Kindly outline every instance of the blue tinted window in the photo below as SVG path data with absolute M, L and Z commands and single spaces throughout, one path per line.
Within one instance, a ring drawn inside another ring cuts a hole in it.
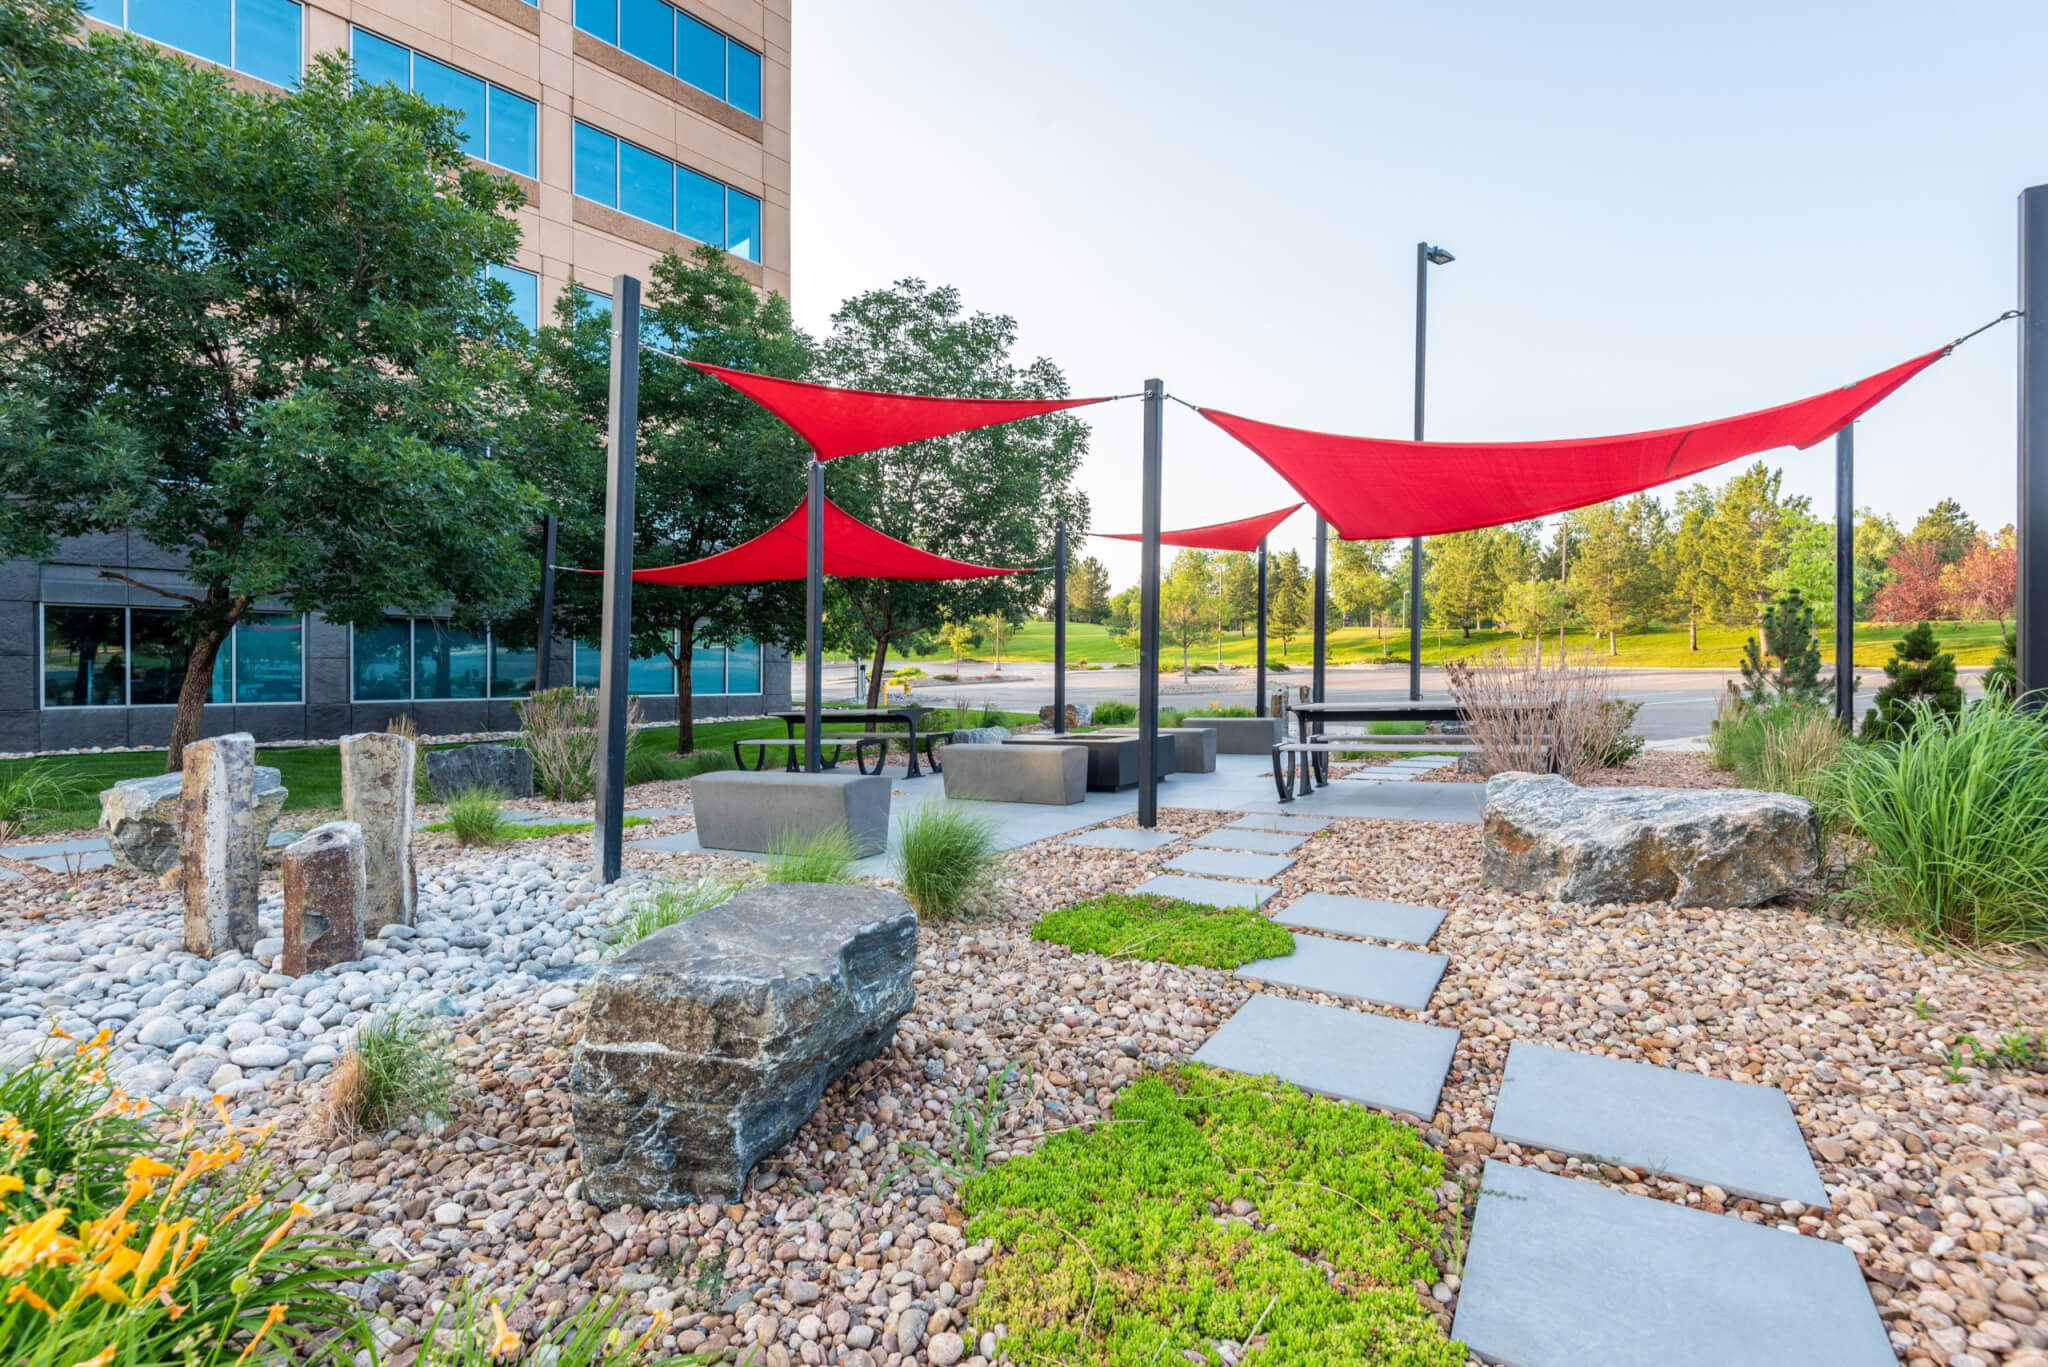
M 575 125 L 574 148 L 574 192 L 578 195 L 615 208 L 618 203 L 618 139 L 580 122 Z
M 122 26 L 124 22 L 123 7 L 124 0 L 85 0 L 83 7 L 85 14 L 117 27 Z
M 370 701 L 403 700 L 408 696 L 411 668 L 411 623 L 403 618 L 386 622 L 372 631 L 357 630 L 353 633 L 352 694 L 353 699 Z
M 433 103 L 455 109 L 460 113 L 455 130 L 469 145 L 464 149 L 474 156 L 484 156 L 486 149 L 487 103 L 486 82 L 416 52 L 413 71 L 414 91 Z
M 511 312 L 514 318 L 530 332 L 537 331 L 539 310 L 538 295 L 538 278 L 536 274 L 510 266 L 491 265 L 486 267 L 487 278 L 503 283 L 511 293 Z
M 452 630 L 446 623 L 424 620 L 415 622 L 415 660 L 414 697 L 420 699 L 466 699 L 488 697 L 489 640 L 484 634 Z
M 724 244 L 728 252 L 758 263 L 761 258 L 760 236 L 761 208 L 759 201 L 739 191 L 727 189 L 727 228 Z
M 93 706 L 120 706 L 126 703 L 127 674 L 126 627 L 124 609 L 47 606 L 43 612 L 43 702 L 46 707 Z
M 624 141 L 619 144 L 619 197 L 617 207 L 625 212 L 667 228 L 673 227 L 675 168 L 671 162 Z
M 356 79 L 364 84 L 391 83 L 403 91 L 410 91 L 412 54 L 409 49 L 360 28 L 352 30 L 352 55 L 356 68 Z
M 721 647 L 700 645 L 694 647 L 690 663 L 691 690 L 694 695 L 713 695 L 725 693 L 725 653 Z
M 301 40 L 303 28 L 300 5 L 292 0 L 234 0 L 234 66 L 240 71 L 277 85 L 288 86 L 297 84 L 302 70 Z
M 178 702 L 191 654 L 189 642 L 176 630 L 181 615 L 170 610 L 130 609 L 128 667 L 130 705 L 170 705 Z M 206 702 L 225 703 L 231 701 L 233 643 L 223 640 L 217 651 Z
M 537 110 L 536 103 L 492 85 L 488 90 L 489 144 L 486 159 L 494 164 L 530 177 L 537 177 Z
M 688 16 L 678 14 L 675 72 L 681 79 L 721 99 L 725 97 L 725 37 L 715 30 Z
M 494 634 L 491 639 L 491 696 L 500 698 L 528 696 L 533 692 L 537 668 L 537 656 L 531 639 L 523 646 L 510 645 Z
M 239 703 L 294 703 L 302 701 L 302 619 L 296 614 L 259 614 L 246 619 L 235 628 L 235 700 Z
M 601 675 L 602 652 L 598 643 L 580 641 L 575 644 L 573 667 L 575 687 L 593 689 L 599 686 Z
M 762 60 L 760 55 L 737 43 L 728 43 L 727 48 L 727 101 L 743 111 L 758 118 L 761 114 Z
M 672 662 L 665 653 L 657 652 L 652 655 L 636 657 L 629 662 L 627 684 L 629 693 L 645 695 L 674 695 L 676 676 Z
M 676 11 L 661 0 L 619 0 L 619 47 L 665 72 L 673 72 L 675 68 L 675 47 Z
M 748 694 L 761 692 L 761 651 L 758 645 L 748 642 L 740 642 L 727 652 L 728 668 L 727 693 Z
M 608 295 L 579 284 L 576 287 L 578 316 L 590 316 L 609 317 L 611 310 L 611 301 Z
M 223 65 L 230 65 L 232 56 L 231 0 L 129 0 L 128 26 L 131 31 L 185 52 Z
M 699 241 L 721 246 L 725 244 L 725 187 L 720 183 L 686 168 L 677 167 L 675 230 Z
M 616 45 L 618 38 L 618 0 L 575 0 L 574 18 L 575 26 L 609 43 Z

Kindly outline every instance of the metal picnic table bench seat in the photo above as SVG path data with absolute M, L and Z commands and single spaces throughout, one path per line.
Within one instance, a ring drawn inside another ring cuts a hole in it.
M 1283 740 L 1272 747 L 1273 775 L 1281 803 L 1312 792 L 1317 785 L 1328 786 L 1329 756 L 1343 751 L 1394 754 L 1477 754 L 1478 741 L 1468 734 L 1409 735 L 1327 734 L 1314 729 L 1331 722 L 1385 722 L 1458 723 L 1463 719 L 1456 704 L 1409 702 L 1391 703 L 1298 703 L 1286 710 L 1299 721 L 1299 740 Z M 1537 758 L 1540 765 L 1548 767 L 1548 754 Z
M 820 714 L 823 721 L 902 725 L 908 731 L 908 779 L 921 777 L 920 748 L 932 773 L 940 773 L 940 764 L 933 746 L 951 733 L 924 733 L 921 746 L 918 725 L 921 718 L 937 709 L 918 705 L 907 705 L 898 707 L 868 708 L 827 708 Z M 771 717 L 784 722 L 790 740 L 734 741 L 736 760 L 742 743 L 762 747 L 764 758 L 767 747 L 786 748 L 791 770 L 800 767 L 803 739 L 801 732 L 806 716 L 802 709 L 769 713 Z M 825 745 L 855 744 L 857 766 L 865 775 L 867 750 L 871 747 L 878 753 L 874 772 L 879 773 L 886 760 L 888 736 L 868 734 L 856 738 L 843 733 L 820 733 L 821 763 Z

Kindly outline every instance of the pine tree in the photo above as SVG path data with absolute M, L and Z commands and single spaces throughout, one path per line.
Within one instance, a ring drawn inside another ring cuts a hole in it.
M 1821 656 L 1814 631 L 1813 614 L 1799 590 L 1791 589 L 1762 613 L 1761 646 L 1756 636 L 1745 641 L 1745 653 L 1741 666 L 1749 702 L 1760 706 L 1774 700 L 1825 703 L 1833 685 L 1820 677 Z M 1779 661 L 1774 670 L 1768 662 Z
M 1861 732 L 1866 741 L 1903 740 L 1909 735 L 1915 718 L 1915 703 L 1925 702 L 1936 712 L 1952 717 L 1960 714 L 1964 696 L 1956 681 L 1954 654 L 1941 651 L 1930 622 L 1921 622 L 1896 643 L 1893 656 L 1883 667 L 1890 681 L 1879 691 Z

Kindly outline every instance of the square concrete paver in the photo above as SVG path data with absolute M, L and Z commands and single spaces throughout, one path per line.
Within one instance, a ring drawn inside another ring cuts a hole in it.
M 1169 831 L 1106 828 L 1101 830 L 1085 831 L 1071 837 L 1061 843 L 1078 846 L 1130 851 L 1151 851 L 1185 838 L 1181 834 Z
M 1258 907 L 1274 895 L 1278 889 L 1264 885 L 1215 881 L 1211 879 L 1173 875 L 1159 875 L 1132 889 L 1133 894 L 1153 895 L 1218 907 L 1243 906 Z
M 1292 867 L 1296 860 L 1286 855 L 1259 854 L 1217 849 L 1194 849 L 1167 861 L 1163 867 L 1191 874 L 1254 881 L 1275 877 Z
M 82 851 L 64 855 L 37 857 L 27 861 L 54 872 L 69 872 L 74 869 L 81 871 L 113 866 L 113 858 L 109 851 L 103 849 L 95 851 Z
M 1299 934 L 1294 954 L 1247 963 L 1237 970 L 1237 977 L 1322 992 L 1341 997 L 1414 1010 L 1425 1008 L 1447 965 L 1446 956 Z
M 1260 994 L 1252 996 L 1194 1055 L 1195 1061 L 1247 1074 L 1274 1074 L 1309 1091 L 1391 1111 L 1432 1118 L 1459 1034 L 1453 1029 L 1371 1015 L 1356 1011 Z
M 1316 892 L 1303 895 L 1275 913 L 1274 919 L 1289 927 L 1355 937 L 1427 944 L 1447 915 L 1441 909 Z
M 0 854 L 13 858 L 34 861 L 45 857 L 108 850 L 105 838 L 94 837 L 23 844 L 0 848 Z
M 1304 835 L 1291 835 L 1278 832 L 1240 830 L 1226 828 L 1202 835 L 1191 842 L 1198 847 L 1224 849 L 1270 854 L 1283 854 L 1296 849 L 1309 838 Z
M 1715 1078 L 1638 1062 L 1518 1042 L 1511 1046 L 1491 1128 L 1495 1137 L 1519 1144 L 1586 1156 L 1663 1173 L 1696 1184 L 1714 1183 L 1732 1193 L 1774 1203 L 1793 1200 L 1824 1207 L 1829 1203 L 1786 1096 L 1774 1087 Z
M 1492 1161 L 1485 1165 L 1452 1335 L 1487 1360 L 1534 1367 L 1888 1367 L 1897 1363 L 1853 1253 L 1839 1244 L 1624 1193 L 1604 1186 Z
M 1285 814 L 1252 814 L 1232 822 L 1224 829 L 1264 831 L 1304 835 L 1312 835 L 1333 825 L 1331 819 L 1298 817 Z

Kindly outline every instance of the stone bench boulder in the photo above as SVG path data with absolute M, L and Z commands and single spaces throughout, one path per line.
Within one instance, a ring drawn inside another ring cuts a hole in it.
M 1282 718 L 1278 716 L 1260 717 L 1220 717 L 1195 714 L 1185 717 L 1182 727 L 1210 729 L 1216 733 L 1216 748 L 1218 753 L 1269 756 L 1273 746 L 1284 739 Z
M 1049 805 L 1073 805 L 1086 799 L 1089 754 L 1081 745 L 1014 745 L 996 744 L 952 744 L 945 750 L 944 791 L 949 799 L 1010 802 Z
M 789 1140 L 812 1115 L 826 1087 L 846 1070 L 883 1052 L 912 1001 L 919 926 L 910 905 L 892 890 L 864 886 L 781 884 L 743 890 L 726 903 L 645 938 L 615 959 L 594 978 L 584 1029 L 570 1076 L 572 1112 L 581 1158 L 583 1199 L 605 1208 L 628 1204 L 656 1211 L 739 1195 L 753 1166 Z
M 461 794 L 477 790 L 493 791 L 507 798 L 521 799 L 533 797 L 533 760 L 530 751 L 520 747 L 490 744 L 482 744 L 424 752 L 431 796 L 435 802 L 444 803 Z
M 114 864 L 131 872 L 159 876 L 179 866 L 179 817 L 183 778 L 178 772 L 121 781 L 99 794 L 101 809 L 100 828 L 106 836 Z M 259 765 L 254 767 L 256 808 L 252 831 L 259 850 L 265 844 L 288 796 L 278 769 Z
M 1510 772 L 1489 779 L 1482 828 L 1482 878 L 1491 885 L 1569 903 L 1669 902 L 1681 906 L 1751 907 L 1781 897 L 1818 872 L 1820 828 L 1811 802 L 1791 795 L 1756 791 L 1613 787 L 1580 788 L 1559 776 Z
M 1184 725 L 1178 728 L 1162 727 L 1156 731 L 1159 745 L 1171 748 L 1174 758 L 1174 773 L 1214 773 L 1216 768 L 1216 757 L 1219 752 L 1219 733 L 1213 728 Z M 1138 736 L 1137 728 L 1105 728 L 1090 734 L 1103 735 Z
M 720 771 L 702 774 L 690 780 L 692 806 L 701 848 L 760 853 L 771 852 L 790 839 L 815 836 L 835 826 L 844 827 L 856 857 L 881 854 L 886 847 L 893 780 L 887 775 L 861 775 L 835 771 L 815 773 L 795 772 Z

